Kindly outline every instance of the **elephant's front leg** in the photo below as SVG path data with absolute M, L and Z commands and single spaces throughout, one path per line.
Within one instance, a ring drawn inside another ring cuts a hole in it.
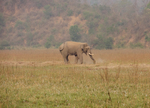
M 79 63 L 78 62 L 78 58 L 79 59 L 77 55 L 75 55 L 75 64 Z
M 64 60 L 64 61 L 66 64 L 69 63 L 68 54 L 67 56 L 63 56 Z
M 78 57 L 80 61 L 81 64 L 83 64 L 83 55 L 81 53 Z

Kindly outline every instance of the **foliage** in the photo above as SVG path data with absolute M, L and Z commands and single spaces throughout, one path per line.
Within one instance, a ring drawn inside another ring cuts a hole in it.
M 150 36 L 148 35 L 145 36 L 145 41 L 148 42 L 150 41 Z
M 111 12 L 111 10 L 109 6 L 104 5 L 100 5 L 99 8 L 99 10 L 103 13 L 107 14 Z
M 25 4 L 26 2 L 26 0 L 20 0 L 21 5 L 22 4 Z
M 18 31 L 18 32 L 17 36 L 20 37 L 24 36 L 24 33 L 22 31 Z
M 125 47 L 125 43 L 120 41 L 119 41 L 115 47 L 118 48 L 124 48 Z
M 70 16 L 74 15 L 73 14 L 73 11 L 72 10 L 68 10 L 68 11 L 67 15 Z
M 27 27 L 26 23 L 22 22 L 23 21 L 18 20 L 16 23 L 15 27 L 19 30 L 22 30 L 27 28 Z
M 42 7 L 43 7 L 42 1 L 40 0 L 35 0 L 35 3 L 36 7 L 40 9 Z
M 0 44 L 0 50 L 9 49 L 10 49 L 10 45 L 9 42 L 5 41 L 2 41 Z
M 40 44 L 44 46 L 45 42 L 44 42 L 48 35 L 52 35 L 56 36 L 61 34 L 62 37 L 56 41 L 53 45 L 49 43 L 49 47 L 66 41 L 71 37 L 71 40 L 78 41 L 90 41 L 90 43 L 97 43 L 96 47 L 102 48 L 106 48 L 106 44 L 102 45 L 98 44 L 98 40 L 94 40 L 97 38 L 95 34 L 100 34 L 104 36 L 105 44 L 110 42 L 106 39 L 109 37 L 115 37 L 115 43 L 118 41 L 124 32 L 128 35 L 124 38 L 126 43 L 121 40 L 117 47 L 121 47 L 125 48 L 125 47 L 129 41 L 129 38 L 135 39 L 143 41 L 144 36 L 140 34 L 146 30 L 149 32 L 149 13 L 150 3 L 145 3 L 142 8 L 139 6 L 140 8 L 131 2 L 131 0 L 120 0 L 117 2 L 113 2 L 113 5 L 107 4 L 105 0 L 102 1 L 98 0 L 91 0 L 86 2 L 86 0 L 79 0 L 75 1 L 71 0 L 42 0 L 44 1 L 38 0 L 31 0 L 30 3 L 25 0 L 18 0 L 20 1 L 12 0 L 3 0 L 1 4 L 3 9 L 4 8 L 7 10 L 0 14 L 0 33 L 0 37 L 4 38 L 4 39 L 9 41 L 11 39 L 7 36 L 12 36 L 12 43 L 17 43 L 16 41 L 22 40 L 17 45 L 22 45 L 21 43 L 28 38 L 28 43 L 30 47 L 34 43 L 38 43 L 40 39 Z M 68 28 L 72 25 L 80 25 L 79 30 L 77 30 L 73 33 L 68 32 Z M 142 36 L 139 38 L 134 38 L 136 35 L 132 32 L 139 30 L 135 33 Z M 149 42 L 149 38 L 147 35 L 145 38 L 145 42 Z M 83 34 L 89 35 L 87 39 L 83 38 Z M 17 14 L 13 10 L 17 8 Z M 132 26 L 136 25 L 136 27 Z M 35 32 L 37 35 L 35 36 Z
M 53 15 L 51 9 L 50 5 L 48 5 L 44 6 L 44 8 L 46 10 L 43 11 L 46 19 L 48 19 Z
M 140 43 L 139 42 L 137 43 L 133 44 L 135 43 L 130 43 L 130 47 L 134 49 L 135 48 L 144 48 L 144 46 Z
M 150 9 L 150 1 L 147 5 L 147 8 Z
M 2 13 L 0 13 L 0 35 L 3 31 L 3 27 L 5 26 L 5 20 Z
M 93 15 L 91 12 L 86 11 L 82 13 L 84 14 L 83 15 L 84 19 L 86 19 L 86 20 L 91 18 Z
M 49 41 L 47 41 L 44 46 L 46 47 L 44 48 L 48 48 L 46 49 L 50 48 L 51 44 Z
M 108 37 L 105 42 L 106 49 L 112 49 L 113 47 L 113 38 L 112 37 Z
M 47 49 L 54 45 L 54 37 L 55 36 L 51 35 L 47 38 L 47 42 L 46 40 L 44 47 L 45 45 L 45 49 L 46 47 Z
M 108 26 L 106 30 L 108 34 L 113 33 L 116 31 L 116 28 L 113 23 L 112 25 Z
M 79 41 L 80 37 L 81 39 L 80 30 L 77 25 L 73 25 L 75 26 L 71 26 L 69 30 L 70 36 L 72 41 Z
M 86 24 L 90 29 L 94 28 L 98 26 L 98 20 L 94 20 L 86 22 Z
M 2 13 L 0 13 L 0 27 L 4 27 L 5 25 L 5 20 Z
M 91 44 L 95 44 L 93 45 L 96 46 L 97 49 L 112 49 L 113 47 L 113 38 L 112 37 L 108 37 L 108 38 L 103 36 L 99 34 L 98 36 L 97 34 L 97 39 Z
M 28 46 L 32 46 L 33 44 L 32 45 L 33 41 L 33 35 L 31 31 L 30 30 L 27 34 L 27 44 Z

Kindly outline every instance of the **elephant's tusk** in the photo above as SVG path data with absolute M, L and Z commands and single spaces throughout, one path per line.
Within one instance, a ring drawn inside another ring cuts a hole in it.
M 95 55 L 90 53 L 89 53 L 89 55 Z

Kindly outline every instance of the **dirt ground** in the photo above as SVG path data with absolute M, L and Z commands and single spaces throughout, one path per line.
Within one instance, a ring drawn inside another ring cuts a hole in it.
M 92 60 L 87 55 L 83 54 L 83 64 L 74 64 L 74 56 L 69 56 L 70 64 L 64 64 L 63 58 L 58 50 L 59 49 L 51 49 L 45 50 L 41 49 L 43 50 L 14 50 L 0 51 L 0 65 L 9 66 L 40 66 L 59 65 L 78 66 L 85 66 L 96 68 L 114 68 L 123 67 L 128 68 L 137 66 L 139 67 L 146 68 L 150 69 L 150 51 L 149 49 L 145 49 L 125 50 L 93 50 L 95 61 L 96 59 L 96 64 L 93 64 Z
M 34 62 L 28 61 L 2 61 L 1 60 L 0 65 L 7 66 L 32 66 L 30 67 L 34 66 L 32 67 L 37 66 L 51 66 L 56 65 L 61 66 L 65 65 L 64 66 L 68 65 L 68 67 L 74 67 L 72 66 L 83 67 L 90 67 L 96 69 L 101 69 L 106 68 L 110 69 L 117 68 L 131 68 L 136 67 L 145 69 L 143 68 L 147 69 L 145 70 L 150 69 L 150 64 L 143 64 L 145 63 L 141 64 L 130 64 L 132 63 L 126 64 L 120 64 L 112 63 L 102 64 L 98 63 L 94 64 L 76 64 L 72 63 L 68 64 L 64 64 L 64 62 L 62 61 L 50 61 L 40 62 L 36 62 L 32 61 Z

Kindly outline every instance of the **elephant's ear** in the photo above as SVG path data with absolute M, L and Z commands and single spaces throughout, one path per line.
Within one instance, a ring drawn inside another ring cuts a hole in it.
M 82 50 L 86 49 L 84 48 L 88 46 L 87 43 L 82 43 L 84 44 L 80 44 L 82 45 L 80 46 Z
M 64 43 L 60 45 L 59 49 L 61 52 L 64 48 Z

